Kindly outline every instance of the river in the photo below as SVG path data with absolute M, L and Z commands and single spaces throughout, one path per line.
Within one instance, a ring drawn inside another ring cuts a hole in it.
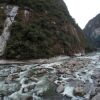
M 63 56 L 56 57 L 48 59 L 43 59 L 27 61 L 12 61 L 0 60 L 0 100 L 100 100 L 98 99 L 93 99 L 95 98 L 99 95 L 100 91 L 100 54 L 99 52 L 95 52 L 84 56 L 73 57 Z

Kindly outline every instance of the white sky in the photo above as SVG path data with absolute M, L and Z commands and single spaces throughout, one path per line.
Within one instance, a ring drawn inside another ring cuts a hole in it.
M 64 0 L 72 17 L 75 19 L 76 23 L 78 23 L 79 26 L 83 29 L 89 20 L 96 16 L 96 15 L 100 13 L 100 0 Z

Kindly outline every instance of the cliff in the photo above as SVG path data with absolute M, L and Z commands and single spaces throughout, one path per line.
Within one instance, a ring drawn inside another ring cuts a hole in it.
M 99 47 L 100 49 L 100 14 L 98 14 L 98 15 L 94 17 L 94 18 L 89 21 L 84 29 L 84 33 L 90 43 L 94 45 L 92 46 Z
M 71 16 L 63 0 L 1 0 L 0 7 L 0 27 L 1 37 L 5 32 L 5 28 L 6 30 L 6 34 L 4 35 L 4 39 L 1 40 L 6 41 L 4 44 L 3 49 L 0 51 L 2 52 L 1 54 L 4 58 L 9 59 L 27 59 L 46 58 L 58 55 L 72 55 L 76 53 L 82 52 L 87 48 L 87 44 L 81 29 L 80 28 L 75 22 L 73 18 Z M 7 17 L 11 23 L 9 24 L 7 21 Z M 14 7 L 17 8 L 15 7 L 19 8 L 13 11 Z M 11 12 L 13 12 L 14 13 L 12 15 Z M 9 32 L 9 36 L 7 36 L 8 34 Z M 5 25 L 2 24 L 5 23 Z M 8 28 L 7 26 L 8 24 Z

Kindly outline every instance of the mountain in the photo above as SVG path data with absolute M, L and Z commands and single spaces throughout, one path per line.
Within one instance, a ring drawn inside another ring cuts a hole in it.
M 75 22 L 73 18 L 71 16 L 63 0 L 1 0 L 0 3 L 0 36 L 0 55 L 6 59 L 31 59 L 42 58 L 46 58 L 58 55 L 72 55 L 76 53 L 82 52 L 88 47 L 86 41 L 86 40 L 81 29 L 80 28 Z
M 84 31 L 85 35 L 90 43 L 94 45 L 92 46 L 99 47 L 100 47 L 100 14 L 99 14 L 96 16 L 88 22 L 84 29 Z

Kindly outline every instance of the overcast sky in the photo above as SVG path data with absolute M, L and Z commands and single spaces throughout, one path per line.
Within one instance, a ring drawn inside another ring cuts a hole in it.
M 76 21 L 81 28 L 84 28 L 87 23 L 90 19 L 94 17 L 98 14 L 100 13 L 100 0 L 64 0 L 67 6 L 69 11 L 72 16 Z

